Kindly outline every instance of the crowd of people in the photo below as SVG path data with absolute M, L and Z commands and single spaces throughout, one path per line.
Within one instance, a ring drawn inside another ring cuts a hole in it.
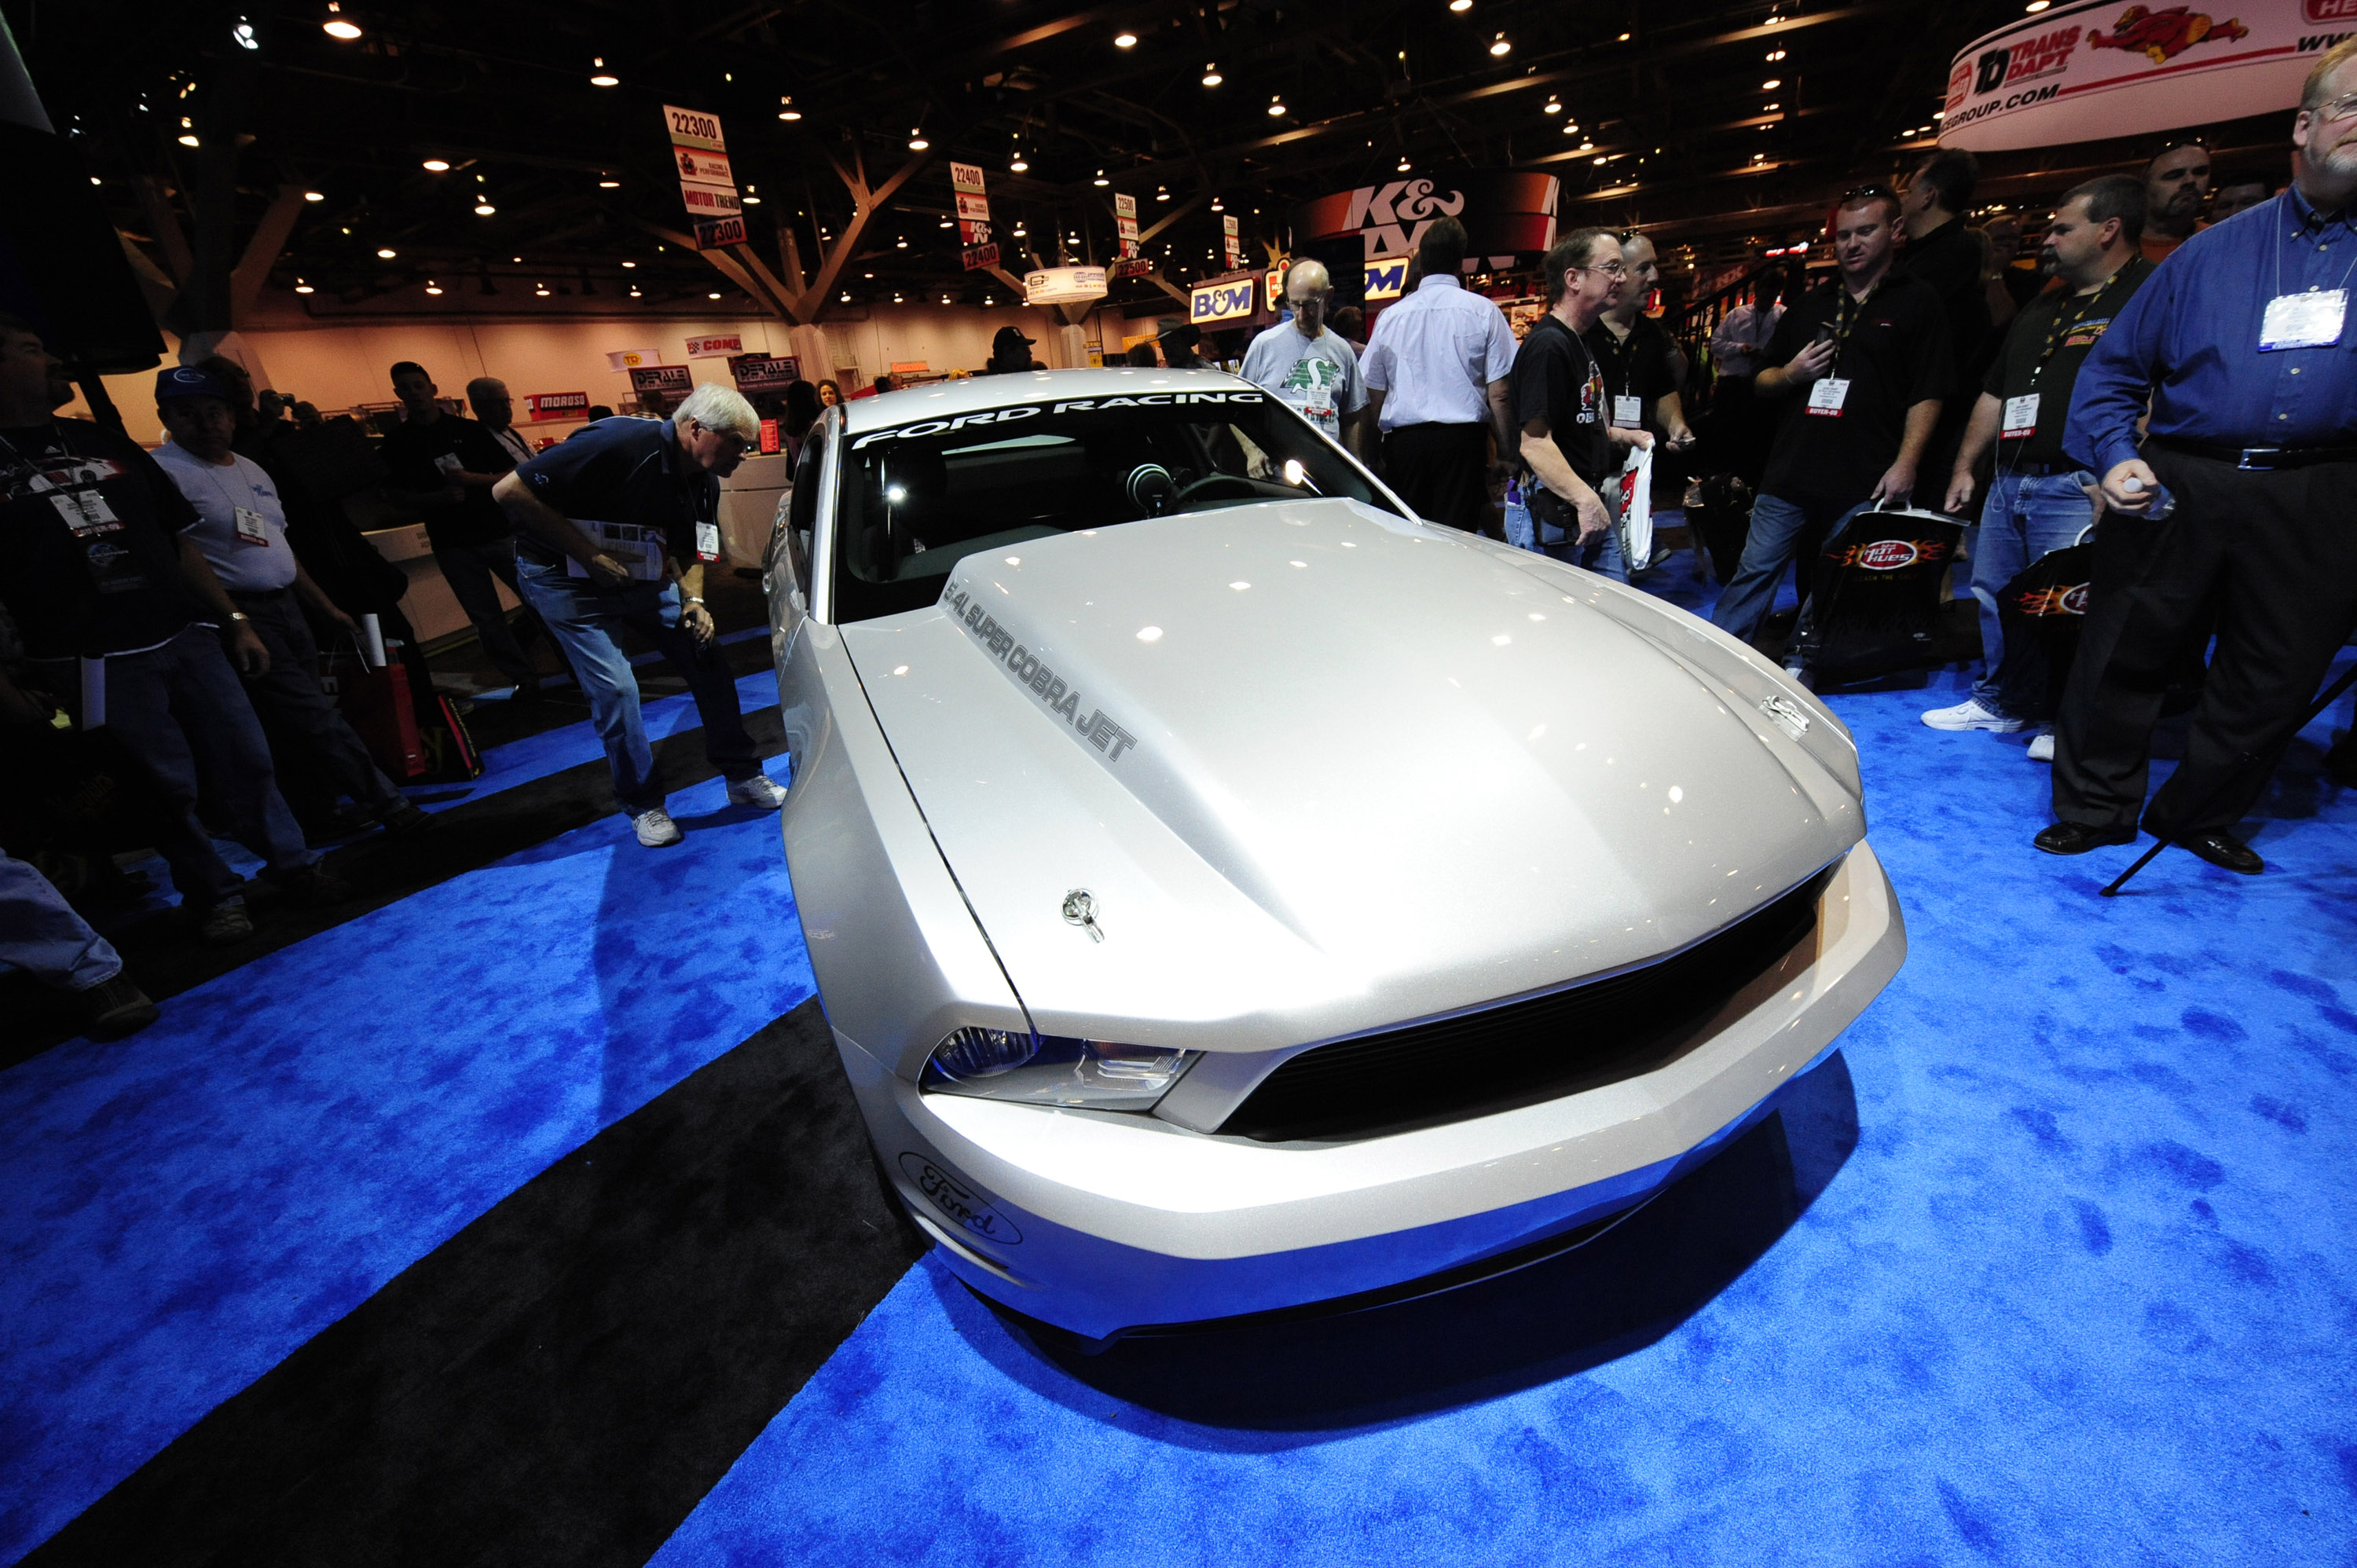
M 2292 180 L 2276 195 L 2247 180 L 2214 192 L 2209 151 L 2190 141 L 2062 194 L 2032 270 L 2006 265 L 2019 231 L 1969 227 L 1978 168 L 1968 152 L 1933 152 L 1896 188 L 1863 184 L 1840 196 L 1827 225 L 1835 268 L 1819 285 L 1730 311 L 1715 342 L 1720 413 L 1756 415 L 1757 450 L 1721 439 L 1717 458 L 1756 462 L 1747 537 L 1711 618 L 1734 638 L 1758 639 L 1789 569 L 1807 607 L 1819 551 L 1864 510 L 1915 504 L 1973 519 L 1970 588 L 1979 606 L 1984 672 L 1964 701 L 1922 714 L 1936 732 L 2017 732 L 2052 721 L 2032 744 L 2053 763 L 2053 817 L 2036 847 L 2066 855 L 2155 832 L 2233 871 L 2258 872 L 2262 858 L 2233 833 L 2357 618 L 2357 370 L 2345 317 L 2357 251 L 2357 39 L 2330 49 L 2309 76 L 2291 127 Z M 317 411 L 254 387 L 235 361 L 213 357 L 159 371 L 154 397 L 169 441 L 153 454 L 103 424 L 54 417 L 73 390 L 29 323 L 0 317 L 0 720 L 26 737 L 103 731 L 154 786 L 153 843 L 201 938 L 233 944 L 253 934 L 246 884 L 215 847 L 215 830 L 251 851 L 277 896 L 312 905 L 352 896 L 313 845 L 321 836 L 428 827 L 322 682 L 319 639 L 356 649 L 369 616 L 422 697 L 433 682 L 397 602 L 406 583 L 291 457 Z M 719 484 L 773 428 L 790 454 L 842 389 L 802 381 L 759 407 L 729 388 L 702 384 L 662 418 L 600 418 L 541 451 L 514 431 L 509 391 L 491 376 L 466 385 L 471 420 L 450 410 L 425 366 L 403 360 L 388 375 L 404 414 L 381 444 L 386 482 L 422 519 L 436 563 L 492 662 L 529 703 L 551 679 L 577 682 L 639 843 L 675 843 L 623 632 L 652 644 L 686 682 L 730 802 L 769 810 L 783 802 L 747 732 L 705 593 L 705 567 L 720 560 Z M 1467 231 L 1450 217 L 1424 230 L 1406 293 L 1366 327 L 1314 259 L 1286 274 L 1286 317 L 1248 344 L 1242 371 L 1370 464 L 1426 520 L 1496 535 L 1501 492 L 1530 510 L 1533 542 L 1625 583 L 1618 478 L 1631 451 L 1688 452 L 1684 353 L 1641 306 L 1659 284 L 1659 259 L 1642 234 L 1578 228 L 1544 257 L 1546 309 L 1519 342 L 1498 304 L 1466 288 Z M 83 998 L 94 1033 L 121 1033 L 156 1015 L 113 950 L 30 864 L 0 856 L 0 954 Z M 2094 562 L 2081 645 L 2056 714 L 2026 710 L 1999 681 L 2007 586 L 2033 561 L 2092 537 Z M 2183 764 L 2147 803 L 2151 736 L 2171 693 L 2195 688 Z M 990 371 L 1035 370 L 1030 339 L 1010 326 L 994 340 Z M 1192 328 L 1169 323 L 1147 362 L 1201 364 Z M 2357 784 L 2357 753 L 2344 741 L 2328 766 Z

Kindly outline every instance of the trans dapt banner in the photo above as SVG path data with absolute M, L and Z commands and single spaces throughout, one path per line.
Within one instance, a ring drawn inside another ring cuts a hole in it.
M 1964 48 L 1953 61 L 1940 139 L 1942 144 L 1978 151 L 2001 150 L 2153 133 L 2296 108 L 2302 80 L 2321 53 L 2357 30 L 2357 0 L 2246 0 L 2243 3 L 2154 6 L 2118 0 L 2096 0 L 2057 7 L 1991 33 Z

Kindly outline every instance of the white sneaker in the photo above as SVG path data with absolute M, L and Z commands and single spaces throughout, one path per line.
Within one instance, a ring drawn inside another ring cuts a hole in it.
M 753 806 L 765 810 L 779 810 L 787 798 L 787 791 L 765 775 L 758 774 L 747 779 L 732 781 L 726 787 L 726 799 L 730 804 Z
M 2054 761 L 2055 750 L 2055 737 L 2050 730 L 2036 736 L 2029 743 L 2026 752 L 2029 759 L 2034 762 L 2050 764 Z
M 663 808 L 659 807 L 633 814 L 630 819 L 639 842 L 642 846 L 651 848 L 667 846 L 680 843 L 684 834 Z
M 2028 726 L 2026 721 L 1996 713 L 1981 704 L 1976 698 L 1969 698 L 1964 703 L 1951 707 L 1925 712 L 1921 720 L 1927 726 L 1946 731 L 1965 731 L 1981 730 L 2012 734 Z

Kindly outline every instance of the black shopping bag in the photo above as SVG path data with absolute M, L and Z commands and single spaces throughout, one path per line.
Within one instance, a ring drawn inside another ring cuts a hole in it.
M 2093 566 L 2094 546 L 2083 535 L 2080 542 L 2047 553 L 2007 582 L 1996 604 L 2004 644 L 1996 674 L 2000 703 L 2007 714 L 2035 722 L 2050 718 L 2058 712 L 2083 628 Z
M 1811 598 L 1794 635 L 1801 665 L 1820 685 L 1854 682 L 1945 662 L 1948 655 L 1942 625 L 1942 584 L 1963 540 L 1964 524 L 1939 512 L 1910 508 L 1859 512 L 1824 549 Z

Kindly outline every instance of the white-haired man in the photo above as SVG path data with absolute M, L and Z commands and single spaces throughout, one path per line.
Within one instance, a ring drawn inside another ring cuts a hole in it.
M 1285 296 L 1293 319 L 1271 327 L 1254 338 L 1243 361 L 1243 376 L 1280 398 L 1356 456 L 1363 456 L 1362 413 L 1369 401 L 1356 352 L 1341 336 L 1325 326 L 1333 294 L 1329 269 L 1313 258 L 1297 261 L 1286 274 Z
M 748 402 L 733 390 L 708 382 L 696 387 L 667 421 L 619 417 L 598 421 L 500 478 L 491 493 L 518 526 L 521 589 L 562 646 L 590 703 L 592 725 L 605 744 L 617 797 L 644 846 L 678 843 L 682 832 L 667 813 L 640 713 L 638 684 L 617 633 L 627 623 L 650 639 L 685 679 L 702 716 L 707 757 L 728 779 L 728 800 L 774 810 L 785 793 L 765 776 L 744 725 L 733 681 L 713 645 L 716 628 L 704 600 L 704 565 L 722 558 L 717 516 L 720 482 L 759 440 L 759 420 Z

